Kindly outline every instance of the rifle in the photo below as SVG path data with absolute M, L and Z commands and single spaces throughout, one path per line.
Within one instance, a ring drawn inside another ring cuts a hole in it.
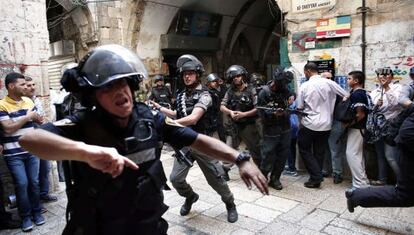
M 287 108 L 283 109 L 284 108 L 267 107 L 261 106 L 257 106 L 256 109 L 267 111 L 273 112 L 274 113 L 280 111 L 285 111 L 290 114 L 294 114 L 302 116 L 308 116 L 309 114 L 300 110 L 296 109 Z

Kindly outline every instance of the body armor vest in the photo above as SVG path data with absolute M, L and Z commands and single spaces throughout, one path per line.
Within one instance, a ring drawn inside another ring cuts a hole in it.
M 211 108 L 210 106 L 201 118 L 196 125 L 190 127 L 194 130 L 199 133 L 210 135 L 214 132 L 217 126 L 218 113 L 214 113 L 213 110 L 215 105 L 215 95 L 210 93 L 208 89 L 204 87 L 201 89 L 196 89 L 189 93 L 185 90 L 177 95 L 177 99 L 176 103 L 177 107 L 176 112 L 177 110 L 177 119 L 188 116 L 193 112 L 194 106 L 198 103 L 202 93 L 209 92 L 213 103 Z
M 154 98 L 154 101 L 160 104 L 161 106 L 166 107 L 167 107 L 171 105 L 171 101 L 169 96 L 170 94 L 170 93 L 167 87 L 163 87 L 159 88 L 157 87 L 153 87 L 151 93 Z
M 113 179 L 109 174 L 105 174 L 88 166 L 87 163 L 72 161 L 70 170 L 72 184 L 67 188 L 68 200 L 67 212 L 68 223 L 63 234 L 105 234 L 112 233 L 104 230 L 112 229 L 120 231 L 125 231 L 124 225 L 118 228 L 110 222 L 118 220 L 128 220 L 128 218 L 147 213 L 149 220 L 158 221 L 167 208 L 162 202 L 162 195 L 161 188 L 166 184 L 166 177 L 159 158 L 160 154 L 159 136 L 156 129 L 153 115 L 149 108 L 143 103 L 138 103 L 134 107 L 130 120 L 126 129 L 117 128 L 110 122 L 111 118 L 106 113 L 96 110 L 85 113 L 84 119 L 79 122 L 79 140 L 89 144 L 116 148 L 120 154 L 130 159 L 139 165 L 139 170 L 132 170 L 126 167 L 121 175 Z M 132 137 L 136 140 L 133 145 L 127 147 L 125 140 Z M 137 234 L 145 234 L 145 230 L 137 230 Z
M 252 87 L 248 86 L 247 88 L 242 91 L 238 92 L 237 92 L 232 88 L 231 87 L 228 91 L 228 97 L 229 109 L 233 110 L 234 111 L 240 111 L 244 112 L 249 111 L 255 108 L 254 105 L 254 99 L 253 94 Z M 254 116 L 252 117 L 248 117 L 237 120 L 238 121 L 234 120 L 234 122 L 239 123 L 253 123 L 255 122 L 255 118 Z
M 262 90 L 264 94 L 264 103 L 260 105 L 269 107 L 285 109 L 288 108 L 288 104 L 289 92 L 287 91 L 275 92 L 271 91 L 270 87 L 268 86 L 264 86 Z M 266 116 L 263 120 L 263 125 L 268 126 L 278 126 L 282 128 L 282 130 L 286 130 L 290 128 L 289 114 L 285 113 L 285 115 L 280 117 L 276 117 L 276 116 L 272 114 L 270 115 L 266 115 Z

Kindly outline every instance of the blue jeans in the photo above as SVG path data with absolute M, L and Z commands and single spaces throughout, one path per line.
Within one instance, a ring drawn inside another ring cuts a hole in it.
M 40 196 L 43 197 L 47 196 L 49 193 L 49 180 L 48 176 L 50 171 L 50 162 L 47 160 L 40 159 L 39 176 L 39 182 L 40 192 Z
M 346 138 L 341 138 L 341 137 L 345 130 L 343 127 L 341 122 L 339 121 L 334 120 L 332 126 L 331 132 L 328 140 L 330 153 L 332 162 L 332 169 L 333 173 L 338 175 L 342 175 L 343 171 L 343 159 L 345 158 L 346 144 Z
M 396 176 L 397 181 L 400 173 L 400 168 L 398 164 L 399 159 L 397 147 L 391 146 L 387 144 L 381 139 L 375 143 L 375 147 L 378 163 L 378 180 L 382 181 L 387 182 L 388 177 L 387 172 L 388 168 L 387 167 L 387 162 L 389 164 Z
M 40 213 L 41 208 L 40 204 L 39 185 L 38 177 L 39 175 L 39 159 L 31 154 L 21 154 L 23 155 L 11 156 L 5 157 L 5 161 L 11 174 L 14 181 L 15 191 L 17 199 L 17 203 L 20 216 L 23 218 L 30 216 L 34 213 Z

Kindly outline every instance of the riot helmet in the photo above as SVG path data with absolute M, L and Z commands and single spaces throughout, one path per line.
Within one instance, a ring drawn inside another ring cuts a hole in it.
M 216 82 L 218 82 L 220 78 L 219 77 L 216 73 L 212 73 L 208 75 L 206 79 L 207 79 L 207 83 Z
M 264 80 L 264 76 L 258 73 L 252 73 L 249 78 L 249 83 L 254 86 L 258 87 L 263 85 L 265 84 Z
M 196 71 L 198 75 L 199 78 L 204 72 L 205 71 L 202 63 L 194 56 L 189 54 L 186 54 L 179 57 L 176 64 L 177 68 L 177 72 L 182 76 L 182 73 L 185 71 Z
M 248 73 L 246 69 L 242 66 L 238 65 L 231 65 L 227 70 L 225 74 L 226 74 L 226 78 L 228 82 L 232 82 L 233 78 L 239 76 L 243 76 L 243 79 L 245 83 L 247 78 Z
M 393 72 L 391 68 L 389 67 L 384 67 L 382 68 L 378 68 L 376 71 L 377 76 L 382 75 L 393 75 Z
M 122 46 L 113 44 L 114 45 L 105 45 L 96 48 L 83 57 L 78 66 L 65 71 L 60 82 L 66 91 L 74 93 L 81 98 L 82 105 L 87 106 L 92 106 L 85 98 L 91 95 L 93 90 L 104 86 L 116 80 L 125 78 L 130 86 L 131 90 L 138 90 L 140 82 L 148 77 L 147 72 L 144 65 L 135 53 L 128 49 Z
M 280 86 L 280 88 L 286 89 L 288 84 L 294 79 L 294 74 L 290 71 L 282 67 L 277 67 L 273 72 L 272 78 L 273 82 L 274 82 Z
M 159 74 L 158 74 L 154 76 L 154 82 L 157 83 L 159 81 L 164 81 L 164 76 Z

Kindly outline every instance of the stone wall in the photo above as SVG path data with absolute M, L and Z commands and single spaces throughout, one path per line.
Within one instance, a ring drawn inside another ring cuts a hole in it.
M 296 14 L 291 12 L 291 1 L 283 0 L 277 0 L 278 4 L 286 14 L 286 25 L 289 32 L 288 36 L 289 44 L 289 58 L 292 63 L 299 71 L 303 71 L 303 66 L 306 61 L 321 58 L 334 58 L 336 62 L 336 75 L 344 75 L 353 70 L 361 70 L 361 44 L 362 24 L 361 15 L 358 10 L 361 5 L 361 1 L 336 1 L 336 4 L 332 7 Z M 366 71 L 367 77 L 366 88 L 370 90 L 375 87 L 375 69 L 384 66 L 389 66 L 393 68 L 395 74 L 395 78 L 403 83 L 409 82 L 408 71 L 414 64 L 414 1 L 404 0 L 367 0 L 366 5 L 369 9 L 366 20 L 366 39 L 367 43 L 366 54 Z M 297 53 L 292 50 L 293 45 L 292 34 L 300 32 L 305 32 L 315 30 L 316 24 L 316 20 L 324 18 L 330 18 L 343 15 L 351 15 L 352 19 L 351 26 L 351 36 L 349 37 L 335 40 L 333 48 L 306 50 Z

